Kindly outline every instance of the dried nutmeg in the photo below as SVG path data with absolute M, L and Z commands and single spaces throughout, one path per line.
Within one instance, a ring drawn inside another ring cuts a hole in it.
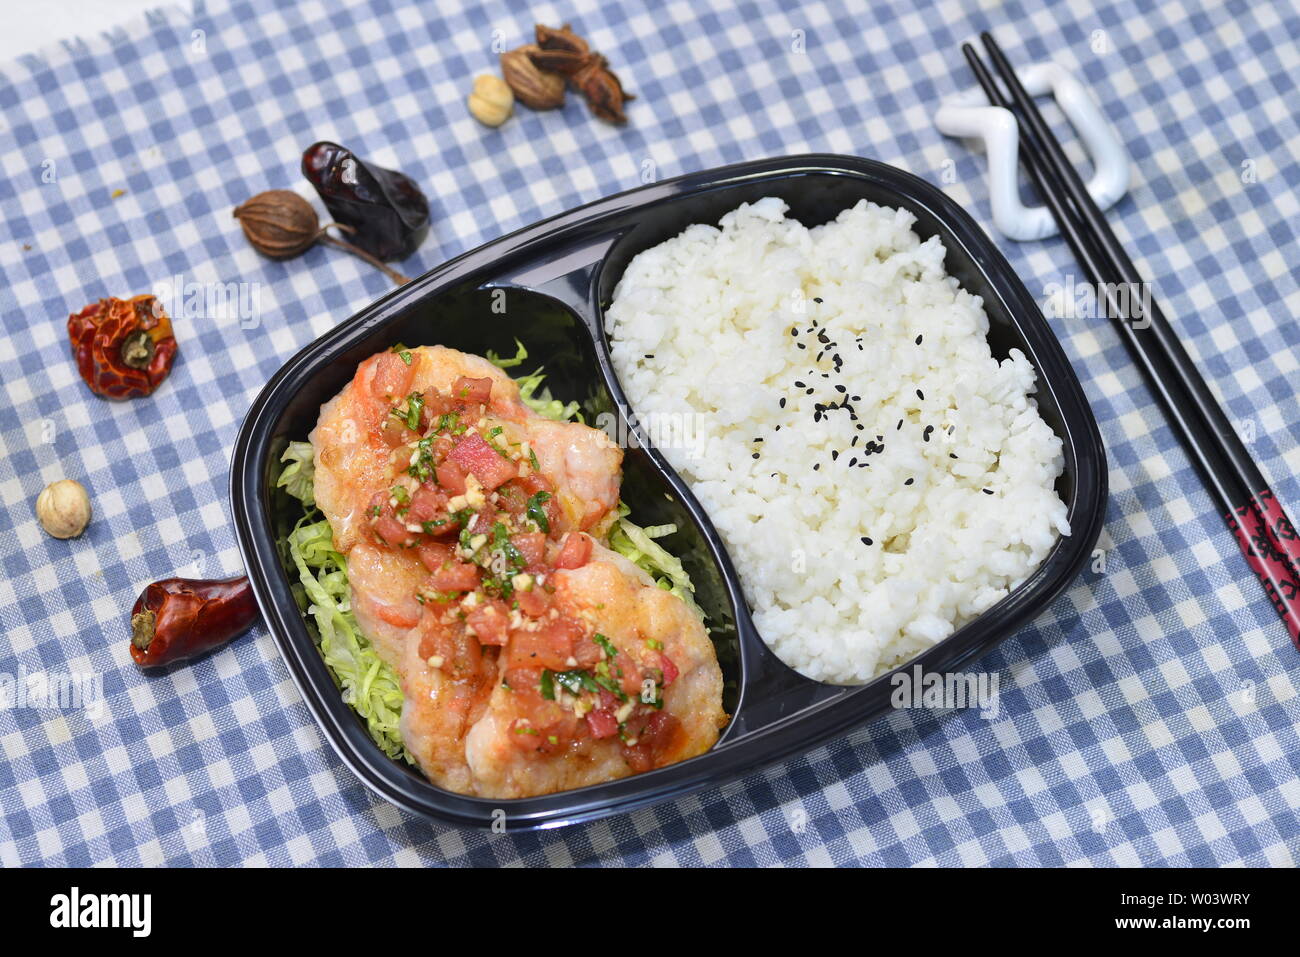
M 246 237 L 258 252 L 273 259 L 287 259 L 296 257 L 315 244 L 321 232 L 319 220 L 315 211 L 307 200 L 290 190 L 269 190 L 253 197 L 233 210 L 233 215 L 239 221 Z
M 530 44 L 501 54 L 500 62 L 504 78 L 518 100 L 530 109 L 539 110 L 553 109 L 563 105 L 565 94 L 565 78 L 557 73 L 543 71 L 534 63 L 532 56 L 541 51 L 534 45 Z
M 274 259 L 289 259 L 301 255 L 318 242 L 344 249 L 383 271 L 399 285 L 409 281 L 408 277 L 396 272 L 374 256 L 352 244 L 328 235 L 327 230 L 335 228 L 352 233 L 352 227 L 337 223 L 321 226 L 315 210 L 306 199 L 289 190 L 270 190 L 256 195 L 233 210 L 233 215 L 239 222 L 248 241 L 261 254 Z

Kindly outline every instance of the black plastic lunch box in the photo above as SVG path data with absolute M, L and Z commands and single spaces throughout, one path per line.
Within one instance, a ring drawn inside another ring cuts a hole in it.
M 320 407 L 350 380 L 362 359 L 396 344 L 438 344 L 478 354 L 513 355 L 517 338 L 530 352 L 522 373 L 544 364 L 547 385 L 560 400 L 578 399 L 589 423 L 605 412 L 640 438 L 610 361 L 602 313 L 631 257 L 697 223 L 712 223 L 742 203 L 778 195 L 804 225 L 818 226 L 861 199 L 913 211 L 921 238 L 938 235 L 946 247 L 946 270 L 985 302 L 994 356 L 1022 349 L 1038 371 L 1037 405 L 1044 419 L 1063 441 L 1065 466 L 1056 488 L 1067 505 L 1072 533 L 1057 542 L 1040 568 L 998 604 L 907 664 L 938 674 L 959 669 L 1032 619 L 1069 584 L 1089 558 L 1104 519 L 1108 475 L 1102 439 L 1075 375 L 1032 296 L 985 233 L 964 210 L 935 187 L 912 175 L 876 161 L 836 155 L 805 155 L 748 162 L 647 185 L 553 217 L 465 253 L 399 288 L 325 334 L 284 365 L 253 403 L 236 441 L 231 472 L 232 508 L 240 547 L 261 611 L 299 689 L 325 735 L 348 766 L 377 794 L 406 810 L 463 826 L 488 826 L 503 813 L 509 829 L 559 826 L 628 811 L 728 780 L 824 743 L 890 708 L 890 674 L 853 688 L 819 683 L 792 671 L 769 651 L 752 623 L 734 566 L 710 521 L 684 482 L 652 447 L 627 448 L 622 495 L 639 525 L 676 523 L 679 531 L 661 542 L 688 568 L 716 645 L 726 684 L 724 706 L 732 718 L 715 747 L 704 755 L 662 769 L 577 790 L 517 800 L 484 799 L 448 792 L 377 749 L 360 718 L 345 704 L 290 588 L 295 577 L 278 543 L 301 510 L 276 489 L 280 455 L 289 441 L 304 439 L 315 425 Z

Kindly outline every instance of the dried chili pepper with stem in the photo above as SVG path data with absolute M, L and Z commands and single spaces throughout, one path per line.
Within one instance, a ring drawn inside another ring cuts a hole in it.
M 151 295 L 140 295 L 128 299 L 110 298 L 102 299 L 69 316 L 67 327 L 74 357 L 81 377 L 95 394 L 108 399 L 123 400 L 150 395 L 168 376 L 178 350 L 171 323 L 157 298 Z
M 412 179 L 399 171 L 387 169 L 362 159 L 351 151 L 333 142 L 320 141 L 305 149 L 301 164 L 302 173 L 313 186 L 336 223 L 350 228 L 352 242 L 383 261 L 406 259 L 423 242 L 429 231 L 430 209 L 427 198 Z
M 204 654 L 223 646 L 250 628 L 258 620 L 259 614 L 249 579 L 245 576 L 222 580 L 165 579 L 147 585 L 133 605 L 131 619 L 131 655 L 136 664 L 144 668 L 165 666 Z

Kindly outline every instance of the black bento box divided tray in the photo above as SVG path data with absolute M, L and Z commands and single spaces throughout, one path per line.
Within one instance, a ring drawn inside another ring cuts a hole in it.
M 431 784 L 417 769 L 388 758 L 371 740 L 363 722 L 343 700 L 294 597 L 293 576 L 278 543 L 301 510 L 274 487 L 285 445 L 308 436 L 322 405 L 350 381 L 360 360 L 396 344 L 439 344 L 479 354 L 514 355 L 516 338 L 530 350 L 521 372 L 545 365 L 546 384 L 558 399 L 580 401 L 588 422 L 613 414 L 622 432 L 640 436 L 610 362 L 602 312 L 630 258 L 695 223 L 712 223 L 739 204 L 775 194 L 808 226 L 822 224 L 861 199 L 913 211 L 921 238 L 939 234 L 946 249 L 946 269 L 968 290 L 981 296 L 990 321 L 989 343 L 997 358 L 1020 348 L 1038 371 L 1037 403 L 1045 421 L 1063 440 L 1065 467 L 1056 487 L 1067 505 L 1072 535 L 1059 539 L 1040 568 L 998 604 L 901 668 L 943 673 L 959 669 L 1028 622 L 1070 584 L 1088 560 L 1104 519 L 1108 476 L 1101 436 L 1076 377 L 1034 299 L 986 234 L 965 211 L 934 186 L 894 167 L 862 158 L 820 154 L 757 160 L 650 184 L 539 222 L 451 260 L 394 291 L 322 336 L 284 365 L 255 400 L 235 442 L 231 476 L 232 509 L 239 546 L 264 619 L 312 714 L 337 753 L 372 791 L 408 811 L 463 826 L 488 827 L 502 815 L 511 830 L 578 823 L 652 804 L 737 777 L 824 743 L 890 708 L 891 674 L 854 688 L 817 683 L 788 668 L 768 650 L 751 621 L 734 566 L 702 507 L 659 453 L 643 444 L 625 450 L 623 497 L 638 524 L 676 523 L 680 531 L 661 542 L 682 559 L 692 577 L 719 654 L 726 685 L 724 706 L 732 717 L 718 744 L 705 755 L 655 771 L 573 791 L 512 801 L 458 795 Z

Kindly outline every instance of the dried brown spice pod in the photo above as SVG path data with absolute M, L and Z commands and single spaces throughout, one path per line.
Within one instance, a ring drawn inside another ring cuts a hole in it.
M 561 74 L 567 78 L 569 84 L 584 96 L 592 113 L 602 120 L 615 124 L 627 123 L 623 105 L 636 97 L 624 89 L 620 80 L 609 68 L 607 60 L 601 54 L 591 51 L 587 42 L 575 33 L 568 23 L 558 30 L 536 23 L 537 50 L 528 52 L 533 64 L 541 71 Z
M 586 41 L 572 31 L 570 24 L 565 23 L 560 29 L 551 28 L 541 24 L 535 24 L 535 33 L 537 44 L 542 50 L 553 51 L 565 51 L 581 56 L 586 56 L 589 52 L 589 47 Z
M 610 70 L 604 57 L 594 53 L 583 68 L 569 79 L 573 86 L 584 96 L 592 113 L 601 119 L 614 124 L 627 123 L 623 108 L 625 103 L 635 98 L 633 94 L 627 93 L 616 75 Z
M 290 259 L 302 254 L 316 242 L 320 231 L 319 220 L 315 211 L 307 201 L 297 194 L 287 190 L 270 190 L 256 195 L 234 209 L 233 215 L 239 221 L 246 237 L 258 252 L 273 259 Z
M 321 227 L 316 211 L 306 199 L 289 190 L 270 190 L 256 195 L 235 208 L 233 212 L 250 244 L 261 254 L 274 259 L 289 259 L 301 255 L 318 242 L 344 249 L 383 271 L 399 285 L 410 280 L 392 269 L 371 254 L 348 242 L 329 236 L 327 230 L 335 228 L 351 233 L 353 228 L 336 222 Z
M 543 50 L 535 48 L 535 52 L 529 54 L 532 63 L 541 71 L 558 74 L 564 77 L 571 77 L 582 69 L 587 64 L 590 54 L 580 54 L 565 50 Z
M 565 98 L 565 78 L 557 73 L 543 71 L 533 62 L 532 55 L 540 50 L 534 45 L 530 44 L 501 54 L 500 62 L 504 79 L 520 102 L 533 110 L 546 110 L 562 106 Z

